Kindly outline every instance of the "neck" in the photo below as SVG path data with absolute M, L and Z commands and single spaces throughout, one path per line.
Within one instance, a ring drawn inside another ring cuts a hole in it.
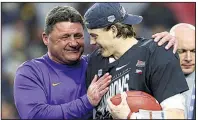
M 193 72 L 196 72 L 194 71 L 191 73 L 185 74 L 184 73 L 185 77 L 187 77 L 192 74 L 193 74 Z
M 115 46 L 115 51 L 113 55 L 113 56 L 115 59 L 119 59 L 122 55 L 130 49 L 133 45 L 137 44 L 138 40 L 133 37 L 131 38 L 124 39 L 120 38 L 117 40 L 117 44 Z

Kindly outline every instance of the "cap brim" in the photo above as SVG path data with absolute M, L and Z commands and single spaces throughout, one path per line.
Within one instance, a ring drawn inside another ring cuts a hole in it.
M 135 15 L 127 14 L 127 16 L 122 22 L 122 23 L 131 25 L 138 24 L 143 20 L 143 17 L 141 16 Z

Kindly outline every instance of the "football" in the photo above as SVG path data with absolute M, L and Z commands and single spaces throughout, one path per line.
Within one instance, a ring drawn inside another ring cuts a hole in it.
M 132 113 L 133 112 L 138 112 L 140 108 L 141 109 L 148 110 L 157 111 L 162 110 L 161 106 L 160 105 L 156 99 L 152 96 L 147 93 L 140 91 L 126 91 L 127 95 L 127 102 Z M 114 96 L 110 99 L 113 104 L 115 105 L 119 105 L 121 102 L 121 96 L 122 95 L 118 94 Z

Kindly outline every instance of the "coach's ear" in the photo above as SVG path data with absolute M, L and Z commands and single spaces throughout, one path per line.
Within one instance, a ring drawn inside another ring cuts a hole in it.
M 44 32 L 42 34 L 42 38 L 45 45 L 48 46 L 49 40 L 49 39 L 48 35 Z
M 114 25 L 112 25 L 111 28 L 113 34 L 113 38 L 116 38 L 117 36 L 118 31 L 116 26 Z

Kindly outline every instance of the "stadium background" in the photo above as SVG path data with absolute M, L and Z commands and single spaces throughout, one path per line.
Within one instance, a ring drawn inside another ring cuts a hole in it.
M 56 6 L 62 6 L 66 5 L 71 6 L 75 8 L 83 15 L 89 6 L 90 6 L 94 3 L 1 3 L 1 23 L 2 37 L 1 35 L 2 43 L 2 77 L 1 82 L 2 94 L 1 99 L 2 119 L 15 119 L 19 118 L 19 117 L 14 104 L 13 93 L 14 76 L 18 66 L 25 61 L 41 56 L 47 52 L 47 50 L 42 41 L 41 34 L 43 30 L 46 13 L 51 9 Z M 121 3 L 126 9 L 130 13 L 144 16 L 143 22 L 139 25 L 134 26 L 138 36 L 149 37 L 154 33 L 158 32 L 167 31 L 174 25 L 180 22 L 191 23 L 189 24 L 195 25 L 195 3 Z M 89 38 L 87 34 L 85 34 L 85 50 L 84 54 L 90 53 L 95 47 L 90 46 L 88 40 Z

